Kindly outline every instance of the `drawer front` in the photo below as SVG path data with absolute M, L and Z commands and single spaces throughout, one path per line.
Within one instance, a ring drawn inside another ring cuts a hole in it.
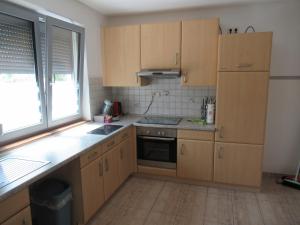
M 25 189 L 4 200 L 0 202 L 0 223 L 4 222 L 6 220 L 18 212 L 22 209 L 29 205 L 30 202 L 29 197 L 28 189 Z
M 127 128 L 129 129 L 127 129 L 123 131 L 119 134 L 116 136 L 117 143 L 120 143 L 125 140 L 129 138 L 131 129 Z
M 15 215 L 10 218 L 5 222 L 1 225 L 32 225 L 31 211 L 29 206 L 27 207 Z
M 100 156 L 102 155 L 102 145 L 99 145 L 95 147 L 86 153 L 81 156 L 80 158 L 80 162 L 81 168 L 88 164 L 99 157 Z
M 117 144 L 117 140 L 116 140 L 117 138 L 115 137 L 110 138 L 108 141 L 107 141 L 103 143 L 103 153 L 104 153 L 110 150 L 116 146 Z
M 185 139 L 189 139 L 202 140 L 213 141 L 214 139 L 214 132 L 210 131 L 205 131 L 187 130 L 178 130 L 177 133 L 177 138 Z

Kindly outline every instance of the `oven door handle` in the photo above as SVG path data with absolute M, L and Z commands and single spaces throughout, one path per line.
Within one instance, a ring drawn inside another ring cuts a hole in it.
M 138 136 L 138 138 L 150 140 L 156 140 L 171 141 L 175 141 L 175 138 L 169 138 L 161 137 L 157 137 L 143 136 Z

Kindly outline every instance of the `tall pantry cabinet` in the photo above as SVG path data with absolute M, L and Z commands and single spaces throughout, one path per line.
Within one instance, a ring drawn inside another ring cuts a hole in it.
M 259 33 L 254 33 L 223 35 L 219 36 L 219 59 L 218 63 L 216 123 L 217 131 L 215 138 L 214 167 L 214 181 L 216 182 L 259 187 L 261 183 L 262 163 L 264 145 L 269 75 L 272 40 L 272 32 L 261 32 Z

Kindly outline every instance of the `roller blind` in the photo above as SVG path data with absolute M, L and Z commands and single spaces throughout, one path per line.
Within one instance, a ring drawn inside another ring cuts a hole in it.
M 52 30 L 52 61 L 52 70 L 53 74 L 72 74 L 73 72 L 73 51 L 72 34 L 73 33 L 68 30 L 57 27 L 53 27 Z
M 34 51 L 33 44 L 34 46 L 33 37 L 33 24 L 32 22 L 20 19 L 3 14 L 0 13 L 0 74 L 35 74 L 35 66 Z

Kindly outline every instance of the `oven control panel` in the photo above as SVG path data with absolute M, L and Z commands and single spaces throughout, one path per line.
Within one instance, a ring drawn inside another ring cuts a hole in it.
M 146 136 L 163 137 L 177 137 L 177 131 L 176 129 L 168 128 L 162 128 L 144 127 L 137 127 L 136 129 L 137 135 Z

